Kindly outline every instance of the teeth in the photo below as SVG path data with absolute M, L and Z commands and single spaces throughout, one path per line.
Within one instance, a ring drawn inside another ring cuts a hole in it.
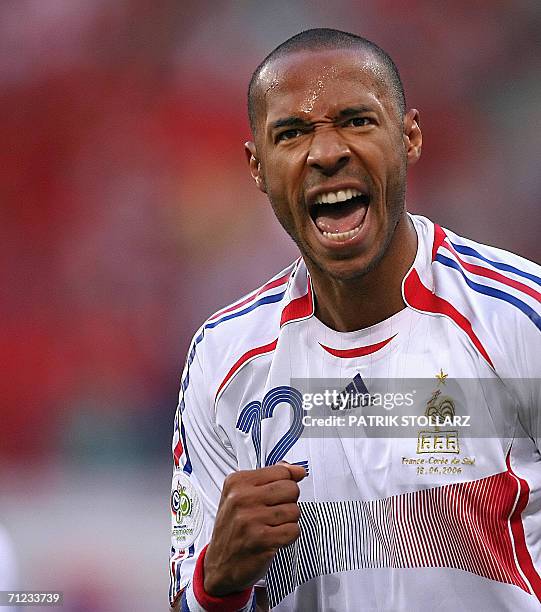
M 337 242 L 349 240 L 359 233 L 361 226 L 357 226 L 357 227 L 349 231 L 340 233 L 332 233 L 324 231 L 322 232 L 325 237 L 332 240 Z
M 344 190 L 340 190 L 336 192 L 331 192 L 320 194 L 316 197 L 315 202 L 317 204 L 333 204 L 337 202 L 343 202 L 355 197 L 363 195 L 359 190 L 355 189 L 346 189 Z

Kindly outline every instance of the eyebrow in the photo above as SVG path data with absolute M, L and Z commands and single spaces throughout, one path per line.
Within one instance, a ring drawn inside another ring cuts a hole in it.
M 364 105 L 358 105 L 360 106 L 350 107 L 346 108 L 340 111 L 335 119 L 335 120 L 339 120 L 343 119 L 360 114 L 368 112 L 374 112 L 374 108 Z
M 279 119 L 274 122 L 270 126 L 272 130 L 278 129 L 283 127 L 300 126 L 307 126 L 311 124 L 299 117 L 295 116 L 289 116 L 291 117 L 283 118 Z
M 278 119 L 271 124 L 271 131 L 285 127 L 310 126 L 311 123 L 295 115 L 284 118 Z M 334 117 L 334 121 L 339 121 L 362 113 L 373 112 L 373 108 L 363 105 L 346 108 L 340 111 L 336 117 Z

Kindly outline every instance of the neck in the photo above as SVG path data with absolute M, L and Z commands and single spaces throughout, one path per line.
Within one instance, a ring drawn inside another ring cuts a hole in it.
M 379 323 L 405 308 L 401 290 L 402 281 L 414 261 L 417 248 L 417 235 L 410 218 L 405 213 L 399 221 L 390 243 L 383 257 L 373 269 L 362 277 L 346 280 L 333 278 L 309 265 L 316 301 L 315 315 L 327 326 L 337 331 L 344 332 L 359 330 Z

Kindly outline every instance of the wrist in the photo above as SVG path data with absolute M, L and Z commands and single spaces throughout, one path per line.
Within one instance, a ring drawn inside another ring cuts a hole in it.
M 235 588 L 230 586 L 221 574 L 219 566 L 211 561 L 212 553 L 212 547 L 209 543 L 201 552 L 203 575 L 203 586 L 206 593 L 211 596 L 216 597 L 223 597 L 235 592 Z M 209 556 L 208 549 L 211 548 L 211 553 Z
M 205 581 L 205 558 L 207 546 L 201 552 L 197 560 L 192 582 L 192 587 L 195 598 L 201 607 L 208 612 L 235 612 L 245 609 L 253 596 L 253 588 L 251 587 L 239 592 L 233 592 L 228 594 L 216 595 L 217 591 L 212 588 L 213 585 Z M 210 588 L 212 594 L 207 591 L 205 587 Z

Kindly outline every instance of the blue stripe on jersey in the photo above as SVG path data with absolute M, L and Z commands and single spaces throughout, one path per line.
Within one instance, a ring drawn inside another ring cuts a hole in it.
M 182 398 L 180 401 L 178 408 L 181 416 L 185 406 L 184 395 L 188 387 L 190 378 L 189 373 L 189 369 L 195 358 L 197 345 L 201 342 L 204 336 L 205 329 L 203 329 L 199 335 L 195 338 L 187 358 L 187 365 L 185 377 L 181 381 Z M 185 456 L 186 456 L 186 460 L 183 471 L 189 475 L 192 471 L 192 466 L 186 441 L 185 428 L 180 417 L 180 431 L 179 433 Z
M 180 612 L 191 612 L 186 600 L 186 590 L 188 589 L 185 589 L 181 597 L 180 601 L 181 605 Z
M 472 248 L 464 245 L 457 244 L 450 242 L 456 251 L 462 254 L 475 257 L 487 263 L 500 270 L 511 272 L 520 276 L 528 279 L 541 286 L 541 279 L 533 274 L 521 270 L 509 264 L 494 261 L 487 258 L 480 254 L 479 252 Z
M 211 329 L 215 327 L 221 323 L 234 318 L 244 315 L 262 305 L 267 304 L 274 303 L 279 301 L 284 297 L 285 291 L 277 294 L 273 294 L 265 297 L 255 302 L 251 305 L 238 312 L 229 314 L 216 321 L 214 321 L 205 325 L 204 329 Z
M 466 276 L 458 262 L 454 261 L 443 255 L 437 254 L 435 261 L 459 271 L 468 286 L 475 291 L 479 293 L 505 301 L 511 304 L 520 310 L 529 317 L 533 324 L 541 331 L 541 316 L 530 306 L 514 296 L 505 292 L 492 287 L 480 284 L 473 281 Z
M 175 594 L 180 589 L 181 573 L 181 563 L 177 563 L 176 565 L 175 574 Z
M 181 382 L 181 388 L 183 396 L 179 405 L 181 415 L 184 408 L 184 394 L 188 387 L 190 378 L 189 373 L 189 369 L 195 357 L 196 353 L 196 349 L 197 345 L 201 342 L 204 336 L 205 329 L 203 329 L 199 335 L 195 339 L 193 343 L 189 353 L 187 357 L 187 362 L 186 373 L 184 377 Z

